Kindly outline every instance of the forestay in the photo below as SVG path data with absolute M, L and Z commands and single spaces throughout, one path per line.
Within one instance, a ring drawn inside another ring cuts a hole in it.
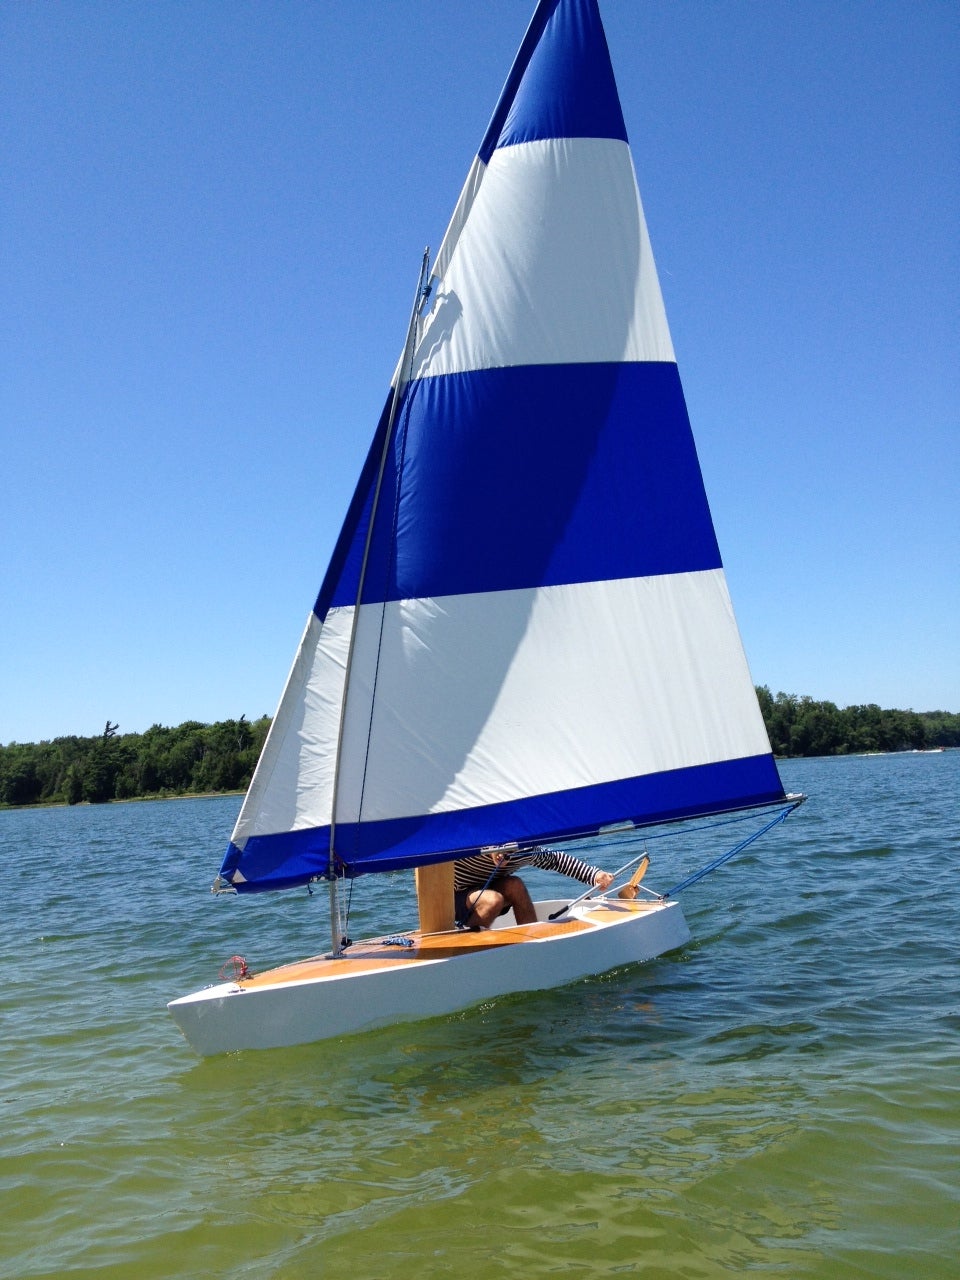
M 239 891 L 289 887 L 309 880 L 431 863 L 492 844 L 554 840 L 626 821 L 641 824 L 780 801 L 783 796 L 734 618 L 696 455 L 596 0 L 549 0 L 537 9 L 436 259 L 431 302 L 418 325 L 409 366 L 399 369 L 223 865 L 221 877 Z

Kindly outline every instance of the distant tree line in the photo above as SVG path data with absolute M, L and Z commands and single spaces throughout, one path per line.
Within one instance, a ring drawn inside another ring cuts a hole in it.
M 99 737 L 63 737 L 41 743 L 0 745 L 0 806 L 91 803 L 241 790 L 247 786 L 271 724 L 268 716 L 249 723 L 245 716 L 210 725 L 190 720 L 176 727 L 153 726 L 144 733 L 117 734 L 118 726 L 108 721 Z
M 37 743 L 0 745 L 0 807 L 49 804 L 103 803 L 109 801 L 226 792 L 246 789 L 270 726 L 269 716 L 250 722 L 243 717 L 209 725 L 191 720 L 173 728 L 155 725 L 142 734 L 118 734 L 118 726 L 108 720 L 101 735 L 89 738 L 72 736 Z M 773 750 L 777 756 L 816 756 L 960 746 L 960 713 L 884 710 L 874 704 L 838 708 L 835 704 L 778 692 L 775 697 L 765 685 L 756 690 Z
M 797 757 L 919 750 L 960 746 L 960 715 L 941 711 L 921 712 L 881 709 L 877 704 L 855 705 L 840 709 L 834 703 L 778 692 L 774 698 L 766 685 L 757 689 L 761 709 L 774 754 L 778 756 Z

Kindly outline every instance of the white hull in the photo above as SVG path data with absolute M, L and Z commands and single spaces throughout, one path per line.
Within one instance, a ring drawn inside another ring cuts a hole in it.
M 318 957 L 237 982 L 222 983 L 170 1002 L 168 1008 L 193 1049 L 203 1055 L 286 1046 L 334 1038 L 388 1024 L 448 1014 L 508 993 L 545 989 L 655 957 L 683 945 L 691 936 L 677 902 L 627 902 L 600 899 L 580 904 L 555 923 L 546 918 L 566 901 L 537 902 L 538 924 L 517 927 L 509 916 L 494 930 L 479 933 L 407 934 L 411 947 L 386 944 L 381 940 L 356 944 L 341 958 Z

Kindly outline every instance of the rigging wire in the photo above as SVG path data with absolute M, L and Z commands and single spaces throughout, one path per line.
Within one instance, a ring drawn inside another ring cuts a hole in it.
M 663 895 L 666 899 L 672 897 L 699 881 L 734 857 L 749 845 L 786 819 L 803 801 L 804 797 L 776 814 L 771 820 L 758 830 L 745 838 L 728 851 L 719 856 L 699 870 L 680 881 Z
M 547 918 L 552 921 L 567 913 L 570 909 L 591 896 L 597 891 L 597 885 L 592 885 L 584 893 L 553 913 Z M 645 846 L 643 852 L 630 860 L 613 873 L 613 881 L 607 886 L 608 890 L 622 874 L 643 860 L 648 855 Z M 644 886 L 644 892 L 652 892 Z M 601 892 L 606 893 L 606 889 Z
M 340 922 L 335 831 L 342 759 L 342 746 L 350 684 L 350 677 L 370 552 L 378 507 L 399 399 L 404 386 L 404 365 L 412 363 L 416 332 L 420 316 L 429 295 L 429 287 L 424 288 L 429 261 L 429 247 L 424 252 L 411 316 L 400 364 L 397 371 L 372 500 L 362 560 L 359 571 L 356 601 L 352 620 L 344 673 L 343 695 L 341 700 L 332 791 L 328 865 L 332 950 L 334 957 L 341 955 L 343 930 Z
M 349 927 L 349 923 L 355 880 L 351 877 L 346 907 L 340 929 L 340 947 L 342 951 L 352 946 L 352 940 L 348 935 Z
M 646 886 L 641 886 L 642 890 L 661 901 L 669 899 L 720 867 L 784 820 L 805 801 L 806 796 L 790 796 L 791 804 L 776 813 L 772 819 L 696 872 L 689 875 L 663 894 L 657 894 Z M 643 853 L 625 864 L 614 873 L 614 881 L 646 854 L 646 843 L 657 839 L 676 838 L 681 834 L 681 828 L 674 827 L 670 830 L 656 833 L 643 832 L 644 848 Z M 687 836 L 747 820 L 754 814 L 747 812 L 713 822 L 685 828 L 682 833 Z M 556 919 L 592 895 L 596 890 L 595 886 L 550 916 L 551 920 Z
M 475 894 L 473 904 L 465 902 L 467 909 L 464 919 L 455 921 L 456 927 L 462 929 L 469 928 L 468 922 L 471 916 L 475 914 L 477 904 L 481 896 L 490 886 L 501 870 L 508 857 L 508 853 L 502 853 L 493 864 L 493 868 L 484 884 Z
M 395 559 L 402 479 L 408 430 L 412 409 L 412 396 L 405 393 L 410 383 L 419 335 L 420 320 L 429 299 L 432 287 L 429 281 L 429 247 L 424 250 L 416 295 L 403 354 L 398 368 L 394 398 L 387 427 L 384 451 L 368 533 L 368 550 L 372 541 L 376 512 L 378 506 L 384 465 L 391 440 L 397 435 L 399 441 L 394 505 L 390 529 L 390 556 Z M 359 795 L 357 840 L 359 840 L 359 821 L 362 816 L 368 769 L 381 660 L 387 605 L 385 599 L 380 605 L 379 627 L 370 698 L 370 705 Z M 359 617 L 362 589 L 358 594 L 356 616 Z M 399 424 L 394 422 L 401 402 Z M 385 571 L 389 573 L 389 562 Z

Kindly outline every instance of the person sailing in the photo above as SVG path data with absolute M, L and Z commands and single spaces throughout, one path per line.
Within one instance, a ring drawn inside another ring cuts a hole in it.
M 459 925 L 476 930 L 489 928 L 497 917 L 506 913 L 512 906 L 517 925 L 536 922 L 536 911 L 524 881 L 516 874 L 517 870 L 527 866 L 553 871 L 600 889 L 606 889 L 614 879 L 612 874 L 565 853 L 538 847 L 524 853 L 483 853 L 457 860 L 454 865 L 455 918 Z

